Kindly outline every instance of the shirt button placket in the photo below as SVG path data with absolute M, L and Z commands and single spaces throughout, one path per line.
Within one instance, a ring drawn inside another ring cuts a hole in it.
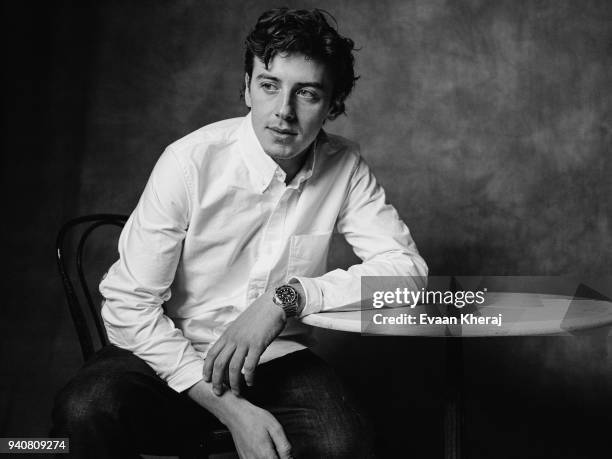
M 272 268 L 276 265 L 275 255 L 276 256 L 279 243 L 283 236 L 288 192 L 280 181 L 273 181 L 269 191 L 273 194 L 281 194 L 271 213 L 265 228 L 259 250 L 258 257 L 251 271 L 247 293 L 247 302 L 250 304 L 265 291 Z

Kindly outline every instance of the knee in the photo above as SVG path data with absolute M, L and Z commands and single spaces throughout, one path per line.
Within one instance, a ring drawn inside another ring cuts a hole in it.
M 118 414 L 119 401 L 124 390 L 122 386 L 124 385 L 119 378 L 102 376 L 94 378 L 82 378 L 73 380 L 60 391 L 55 398 L 52 414 L 54 429 L 71 430 L 75 427 L 95 424 L 96 420 L 101 418 L 110 419 L 115 418 Z

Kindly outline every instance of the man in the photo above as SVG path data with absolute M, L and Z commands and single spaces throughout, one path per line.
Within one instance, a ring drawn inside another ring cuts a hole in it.
M 330 27 L 323 12 L 281 9 L 264 12 L 246 41 L 244 99 L 251 112 L 245 117 L 211 124 L 170 145 L 157 163 L 135 211 L 126 224 L 119 241 L 120 260 L 112 266 L 100 287 L 105 300 L 102 313 L 112 346 L 102 350 L 58 396 L 54 416 L 54 433 L 70 436 L 72 451 L 88 457 L 128 457 L 152 447 L 169 451 L 173 445 L 186 451 L 215 417 L 229 428 L 240 457 L 355 457 L 371 455 L 368 432 L 331 370 L 307 349 L 308 330 L 298 319 L 308 314 L 359 302 L 361 275 L 426 276 L 427 269 L 406 227 L 386 199 L 353 143 L 324 133 L 322 124 L 344 112 L 344 101 L 354 87 L 353 42 Z M 326 255 L 334 226 L 343 235 L 364 262 L 348 269 L 325 272 Z

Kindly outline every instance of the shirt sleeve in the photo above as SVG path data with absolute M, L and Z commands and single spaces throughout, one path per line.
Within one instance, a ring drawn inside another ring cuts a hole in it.
M 352 266 L 345 270 L 337 269 L 315 278 L 296 277 L 304 289 L 307 302 L 300 316 L 350 305 L 359 308 L 361 300 L 361 276 L 403 276 L 413 289 L 425 288 L 428 271 L 426 263 L 420 255 L 406 225 L 400 218 L 395 208 L 386 202 L 385 192 L 361 157 L 357 157 L 344 203 L 337 220 L 337 229 L 352 247 L 355 253 L 364 262 Z
M 111 267 L 99 287 L 104 300 L 102 316 L 110 342 L 133 353 L 148 363 L 169 386 L 178 392 L 185 390 L 202 379 L 203 360 L 182 333 L 165 314 L 162 306 L 171 296 L 170 286 L 174 279 L 190 217 L 190 198 L 188 177 L 180 165 L 172 150 L 167 149 L 157 162 L 136 208 L 126 223 L 119 240 L 119 260 Z

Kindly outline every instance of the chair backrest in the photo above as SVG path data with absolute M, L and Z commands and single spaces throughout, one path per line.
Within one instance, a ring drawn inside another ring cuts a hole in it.
M 89 284 L 85 260 L 86 249 L 91 243 L 91 236 L 98 228 L 111 226 L 122 228 L 129 216 L 117 214 L 93 214 L 72 219 L 63 225 L 58 234 L 56 242 L 58 267 L 64 288 L 70 312 L 77 334 L 84 359 L 86 360 L 94 353 L 96 348 L 108 344 L 108 339 L 100 316 L 99 305 L 95 302 Z M 81 288 L 74 288 L 78 284 Z M 96 335 L 98 340 L 93 340 Z
M 92 274 L 85 269 L 85 258 L 86 250 L 93 232 L 102 227 L 114 226 L 120 228 L 124 226 L 129 216 L 117 214 L 94 214 L 76 218 L 69 221 L 62 226 L 58 234 L 56 243 L 57 251 L 57 262 L 73 322 L 76 330 L 84 359 L 88 360 L 96 349 L 95 341 L 92 335 L 91 329 L 95 330 L 95 335 L 100 346 L 108 344 L 108 339 L 101 318 L 99 308 L 96 304 L 89 286 L 88 276 Z M 221 423 L 216 423 L 208 430 L 202 432 L 202 440 L 199 451 L 194 457 L 206 457 L 210 454 L 214 454 L 235 451 L 233 440 L 230 432 Z M 80 289 L 74 287 L 78 284 Z

